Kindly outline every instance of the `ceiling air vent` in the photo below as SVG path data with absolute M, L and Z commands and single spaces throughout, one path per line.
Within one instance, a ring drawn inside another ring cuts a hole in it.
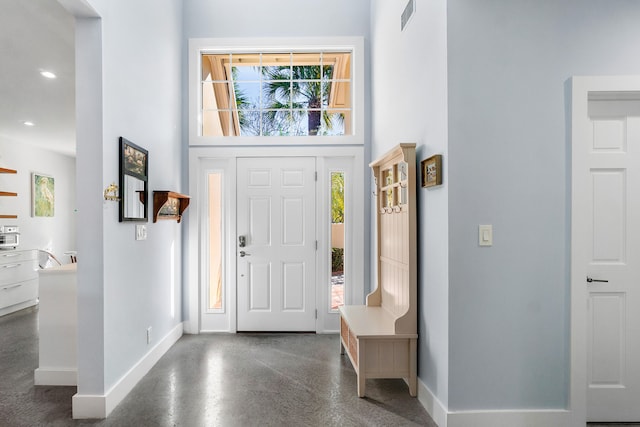
M 415 11 L 415 0 L 409 0 L 401 16 L 401 31 L 403 31 L 407 25 L 413 15 Z

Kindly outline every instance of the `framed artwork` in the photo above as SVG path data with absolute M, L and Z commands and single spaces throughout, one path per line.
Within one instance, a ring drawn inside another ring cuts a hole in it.
M 148 199 L 148 166 L 149 154 L 147 150 L 135 144 L 123 137 L 120 137 L 120 159 L 119 163 L 120 179 L 119 183 L 120 193 L 120 205 L 119 222 L 132 221 L 148 222 L 148 217 L 147 201 Z
M 121 141 L 123 168 L 123 173 L 129 175 L 135 176 L 141 179 L 146 179 L 147 175 L 147 159 L 148 151 L 121 137 L 120 141 Z
M 32 216 L 37 217 L 54 217 L 55 197 L 55 193 L 54 178 L 51 176 L 34 172 L 32 175 Z
M 422 187 L 426 188 L 442 184 L 442 155 L 435 155 L 426 159 L 421 162 L 422 180 Z

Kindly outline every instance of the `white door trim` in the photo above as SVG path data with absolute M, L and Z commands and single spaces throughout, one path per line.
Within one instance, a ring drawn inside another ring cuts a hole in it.
M 191 206 L 190 209 L 197 210 L 198 226 L 198 232 L 196 236 L 198 248 L 195 257 L 209 259 L 210 249 L 208 239 L 201 236 L 210 236 L 208 216 L 209 216 L 209 207 L 207 203 L 209 195 L 208 176 L 212 173 L 219 173 L 223 174 L 222 185 L 222 245 L 223 249 L 222 264 L 222 273 L 223 283 L 230 283 L 231 277 L 235 277 L 236 264 L 235 257 L 229 255 L 235 253 L 235 247 L 230 236 L 235 227 L 236 216 L 230 206 L 235 206 L 235 190 L 235 182 L 236 176 L 234 159 L 202 158 L 198 163 L 198 190 L 192 193 L 192 200 L 196 199 L 203 202 Z M 198 262 L 198 302 L 200 308 L 197 327 L 198 331 L 216 332 L 234 330 L 236 316 L 235 312 L 236 307 L 230 303 L 235 300 L 235 287 L 226 289 L 223 294 L 223 305 L 221 310 L 213 310 L 207 315 L 208 319 L 203 319 L 201 311 L 204 311 L 205 299 L 204 283 L 208 283 L 210 279 L 210 272 L 206 263 Z M 189 260 L 193 259 L 190 255 Z
M 367 223 L 364 219 L 365 191 L 364 151 L 362 146 L 270 147 L 202 147 L 192 146 L 189 150 L 189 193 L 193 196 L 186 214 L 187 239 L 185 248 L 184 293 L 185 308 L 184 313 L 184 325 L 185 333 L 196 334 L 200 333 L 200 286 L 202 271 L 200 251 L 201 245 L 201 223 L 205 211 L 199 206 L 207 200 L 202 183 L 202 176 L 210 166 L 212 160 L 228 162 L 226 185 L 228 196 L 223 200 L 232 210 L 228 216 L 229 227 L 226 245 L 228 253 L 235 253 L 236 232 L 235 213 L 236 205 L 235 192 L 229 189 L 235 189 L 236 161 L 237 157 L 283 157 L 292 156 L 326 158 L 352 158 L 353 194 L 351 211 L 354 218 L 349 237 L 352 241 L 351 276 L 350 280 L 351 288 L 347 301 L 353 304 L 363 304 L 365 295 L 364 270 L 365 251 L 364 242 Z M 236 278 L 235 261 L 228 265 L 228 293 L 226 316 L 231 316 L 228 320 L 229 328 L 220 331 L 233 333 L 237 331 L 236 320 Z M 319 315 L 316 333 L 336 332 L 326 315 L 323 320 Z M 316 210 L 326 205 L 326 201 L 318 199 Z
M 353 191 L 359 176 L 354 173 L 354 165 L 350 158 L 334 156 L 335 157 L 319 157 L 317 161 L 319 189 L 323 183 L 330 186 L 331 173 L 339 171 L 345 173 L 345 196 L 346 208 L 344 213 L 345 221 L 345 247 L 351 248 L 354 243 L 353 229 L 351 225 L 361 221 L 362 216 L 355 216 L 353 211 L 356 207 L 353 200 L 359 196 Z M 330 303 L 331 298 L 329 284 L 331 280 L 331 260 L 328 256 L 323 258 L 319 256 L 317 268 L 320 286 L 317 286 L 318 315 L 317 319 L 318 327 L 318 332 L 339 332 L 340 323 L 338 310 L 332 312 L 326 303 Z M 362 304 L 359 298 L 363 295 L 364 289 L 352 286 L 352 266 L 357 255 L 349 250 L 345 253 L 344 263 L 346 283 L 344 297 L 345 304 Z M 328 253 L 332 250 L 329 245 L 331 241 L 331 228 L 330 219 L 317 222 L 318 250 L 320 252 Z M 330 218 L 331 212 L 331 198 L 319 194 L 318 201 L 318 212 L 321 218 Z M 359 283 L 363 283 L 360 278 Z
M 572 150 L 571 205 L 571 340 L 570 406 L 573 426 L 584 426 L 586 422 L 587 388 L 587 311 L 586 266 L 580 261 L 584 258 L 579 255 L 581 248 L 576 243 L 576 238 L 580 229 L 581 220 L 580 213 L 585 209 L 581 204 L 583 198 L 577 197 L 576 184 L 579 178 L 579 172 L 576 165 L 583 161 L 581 157 L 582 153 L 577 147 L 588 135 L 589 118 L 588 109 L 589 94 L 595 92 L 640 92 L 640 76 L 601 76 L 597 77 L 573 77 L 571 81 L 571 144 Z

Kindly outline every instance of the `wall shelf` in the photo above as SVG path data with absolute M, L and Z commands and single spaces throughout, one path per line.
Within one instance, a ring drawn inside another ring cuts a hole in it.
M 18 194 L 14 192 L 0 191 L 0 197 L 17 197 Z M 6 168 L 0 168 L 0 173 L 7 174 L 16 174 L 17 170 Z M 16 219 L 18 215 L 0 215 L 0 219 Z
M 176 220 L 179 224 L 181 221 L 182 215 L 188 206 L 190 201 L 190 197 L 182 194 L 170 191 L 153 191 L 153 222 L 155 223 L 159 219 L 163 219 Z

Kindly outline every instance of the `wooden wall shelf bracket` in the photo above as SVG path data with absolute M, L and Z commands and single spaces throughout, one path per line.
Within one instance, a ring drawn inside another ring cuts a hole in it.
M 155 223 L 159 219 L 165 219 L 176 220 L 179 224 L 181 221 L 182 215 L 188 206 L 190 201 L 190 197 L 176 192 L 168 191 L 153 191 L 153 222 Z

